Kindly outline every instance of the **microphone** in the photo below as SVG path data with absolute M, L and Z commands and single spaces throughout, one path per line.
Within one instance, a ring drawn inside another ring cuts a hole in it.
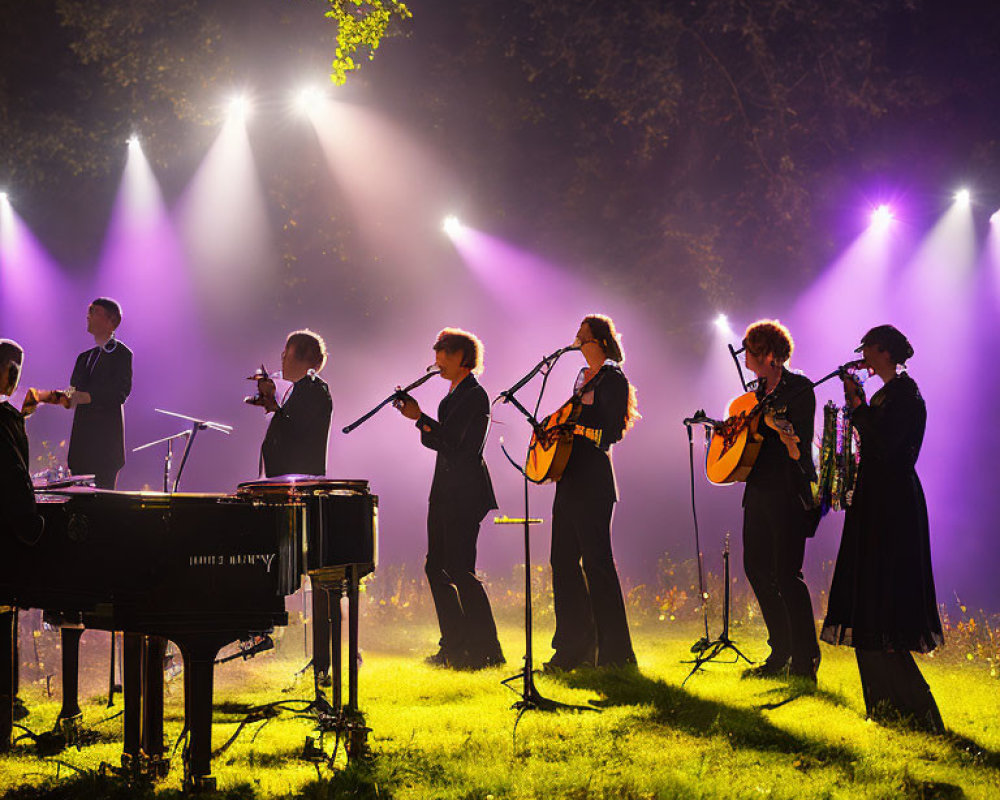
M 573 344 L 563 347 L 543 359 L 549 361 L 560 357 L 568 352 L 581 349 L 580 345 L 575 342 Z
M 693 416 L 684 419 L 682 423 L 686 426 L 696 425 L 708 422 L 713 422 L 708 417 L 703 409 L 698 409 Z
M 435 364 L 431 364 L 425 369 L 425 373 L 430 376 L 434 376 L 440 374 L 441 370 Z

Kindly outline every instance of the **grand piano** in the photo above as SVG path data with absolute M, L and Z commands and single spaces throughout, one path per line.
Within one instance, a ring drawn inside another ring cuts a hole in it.
M 299 589 L 304 575 L 311 575 L 314 588 L 332 593 L 331 637 L 334 686 L 332 712 L 346 720 L 356 749 L 365 730 L 357 699 L 358 580 L 375 569 L 377 557 L 377 497 L 369 493 L 367 482 L 295 476 L 245 483 L 232 495 L 106 491 L 80 487 L 36 489 L 39 512 L 47 521 L 42 540 L 29 548 L 7 535 L 0 540 L 0 728 L 0 749 L 10 749 L 12 732 L 14 608 L 42 608 L 82 622 L 85 628 L 125 632 L 123 652 L 125 710 L 123 768 L 164 768 L 162 656 L 166 640 L 175 642 L 185 662 L 185 724 L 189 738 L 184 754 L 185 784 L 193 788 L 211 788 L 211 736 L 214 663 L 219 650 L 229 643 L 263 634 L 288 621 L 283 598 Z M 339 597 L 349 597 L 348 704 L 341 709 L 341 641 Z M 75 673 L 64 688 L 76 705 Z

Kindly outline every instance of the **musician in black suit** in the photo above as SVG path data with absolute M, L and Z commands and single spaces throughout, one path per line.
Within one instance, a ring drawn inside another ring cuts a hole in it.
M 2 535 L 0 542 L 4 554 L 0 567 L 4 571 L 18 569 L 18 549 L 36 544 L 44 529 L 44 520 L 37 512 L 29 468 L 29 445 L 24 422 L 25 412 L 29 413 L 36 407 L 27 403 L 24 412 L 18 410 L 7 400 L 0 404 L 0 531 Z M 9 743 L 10 723 L 26 715 L 27 711 L 17 697 L 18 685 L 18 633 L 17 612 L 16 608 L 4 607 L 0 609 L 0 692 L 0 738 Z M 23 350 L 15 341 L 0 338 L 0 396 L 10 397 L 17 387 L 23 362 Z M 5 718 L 13 708 L 13 719 Z
M 585 317 L 575 339 L 588 365 L 577 376 L 573 394 L 581 394 L 581 411 L 576 423 L 570 457 L 556 488 L 552 517 L 551 563 L 556 619 L 556 628 L 552 643 L 555 653 L 545 665 L 547 671 L 568 671 L 580 666 L 625 667 L 636 664 L 629 631 L 623 596 L 611 546 L 611 520 L 618 496 L 610 449 L 639 419 L 635 391 L 620 368 L 625 357 L 612 319 L 596 314 Z
M 108 298 L 98 298 L 89 305 L 87 317 L 87 330 L 94 338 L 96 346 L 78 355 L 70 381 L 71 388 L 62 402 L 62 406 L 75 410 L 68 453 L 68 466 L 74 474 L 94 474 L 97 488 L 114 489 L 118 473 L 125 463 L 123 406 L 132 389 L 132 351 L 116 338 L 115 332 L 122 320 L 122 312 L 118 302 Z
M 329 431 L 333 408 L 329 387 L 319 374 L 325 365 L 327 356 L 325 344 L 320 335 L 308 330 L 299 330 L 288 335 L 281 359 L 283 379 L 293 384 L 290 392 L 279 404 L 274 383 L 269 377 L 258 380 L 258 396 L 249 401 L 263 407 L 267 413 L 273 414 L 260 449 L 264 474 L 268 477 L 292 474 L 325 475 L 326 469 Z
M 279 402 L 274 381 L 269 378 L 258 379 L 258 395 L 246 401 L 259 406 L 272 415 L 262 444 L 260 460 L 265 476 L 269 478 L 285 475 L 325 475 L 327 466 L 328 439 L 333 407 L 328 385 L 319 375 L 327 360 L 326 346 L 321 336 L 307 329 L 288 334 L 281 358 L 282 379 L 293 383 L 290 392 Z M 331 655 L 329 622 L 331 606 L 327 591 L 314 588 L 312 595 L 313 633 L 313 665 L 318 681 L 327 683 Z
M 745 677 L 779 677 L 785 674 L 815 682 L 820 656 L 810 595 L 802 573 L 806 541 L 814 534 L 817 518 L 812 510 L 811 482 L 816 479 L 811 450 L 816 398 L 809 379 L 785 368 L 795 346 L 789 330 L 777 320 L 759 320 L 748 327 L 744 341 L 747 367 L 758 376 L 757 402 L 767 400 L 772 409 L 780 410 L 791 429 L 786 433 L 772 412 L 767 412 L 758 431 L 764 439 L 746 484 L 743 500 L 744 511 L 743 540 L 745 572 L 758 601 L 767 630 L 771 652 L 763 663 L 745 672 Z
M 915 381 L 901 367 L 914 353 L 906 337 L 892 325 L 880 325 L 866 333 L 861 344 L 864 365 L 884 382 L 868 403 L 854 377 L 844 376 L 845 395 L 855 429 L 859 432 L 861 460 L 852 500 L 847 511 L 821 639 L 855 648 L 868 718 L 880 722 L 902 721 L 933 734 L 946 731 L 935 701 L 912 656 L 912 651 L 928 653 L 944 642 L 935 593 L 926 502 L 915 467 L 922 444 L 926 422 L 926 407 Z
M 2 523 L 0 530 L 25 544 L 35 544 L 44 529 L 44 519 L 37 513 L 29 468 L 29 445 L 25 427 L 25 414 L 15 408 L 8 400 L 0 404 L 0 519 Z M 23 350 L 15 341 L 0 338 L 0 396 L 11 396 L 17 388 L 23 361 Z M 26 404 L 28 413 L 35 408 Z
M 440 402 L 437 421 L 423 413 L 415 400 L 408 396 L 394 403 L 404 416 L 416 422 L 423 445 L 437 452 L 428 510 L 428 550 L 425 569 L 436 609 L 441 633 L 439 652 L 427 658 L 428 663 L 441 666 L 474 669 L 505 663 L 487 594 L 475 571 L 477 541 L 481 522 L 489 510 L 497 508 L 489 472 L 482 456 L 489 421 L 489 399 L 474 375 L 482 371 L 483 345 L 472 333 L 448 327 L 441 331 L 433 347 L 440 376 L 451 383 L 448 395 Z

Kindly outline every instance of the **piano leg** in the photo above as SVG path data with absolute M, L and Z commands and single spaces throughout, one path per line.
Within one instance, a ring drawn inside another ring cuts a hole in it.
M 321 685 L 322 676 L 328 677 L 331 667 L 330 655 L 331 639 L 330 629 L 331 609 L 331 599 L 326 587 L 321 585 L 316 580 L 312 587 L 312 607 L 313 629 L 312 635 L 313 653 L 313 670 L 317 686 Z
M 122 637 L 123 690 L 124 704 L 124 741 L 123 768 L 138 768 L 141 760 L 143 700 L 143 634 L 123 632 Z
M 11 608 L 5 606 L 6 610 L 0 611 L 0 751 L 7 752 L 12 746 L 14 699 L 17 693 L 15 664 L 17 657 L 17 643 L 16 612 Z
M 61 635 L 62 659 L 62 705 L 58 718 L 59 722 L 73 722 L 79 719 L 82 715 L 78 700 L 79 668 L 79 656 L 80 642 L 83 632 L 83 627 L 62 627 L 60 631 Z
M 358 675 L 359 667 L 358 663 L 359 647 L 359 582 L 356 568 L 350 565 L 347 569 L 347 586 L 349 606 L 348 627 L 348 676 L 349 680 L 348 699 L 348 708 L 353 713 L 358 711 Z
M 167 642 L 163 637 L 147 636 L 145 645 L 144 662 L 141 747 L 143 753 L 149 758 L 151 771 L 155 777 L 165 777 L 169 764 L 163 760 L 164 751 L 163 730 L 163 696 L 164 690 L 163 665 Z
M 187 711 L 187 723 L 189 738 L 185 768 L 185 787 L 195 790 L 214 789 L 215 781 L 211 774 L 211 746 L 213 702 L 214 663 L 218 652 L 224 643 L 211 639 L 194 638 L 177 643 L 183 653 L 185 673 L 187 677 L 185 706 Z
M 332 591 L 327 592 L 330 598 L 329 608 L 330 614 L 330 643 L 332 647 L 331 667 L 332 677 L 332 700 L 331 704 L 334 710 L 339 713 L 341 709 L 343 689 L 342 664 L 342 634 L 341 599 L 344 593 L 343 582 L 339 582 Z

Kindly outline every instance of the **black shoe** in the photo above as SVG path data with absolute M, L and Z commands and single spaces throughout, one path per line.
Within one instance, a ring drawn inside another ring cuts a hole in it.
M 441 649 L 436 653 L 424 659 L 424 664 L 435 667 L 450 668 L 457 667 L 462 657 L 456 655 L 452 652 Z
M 614 670 L 624 672 L 631 672 L 638 673 L 638 668 L 637 661 L 634 655 L 622 659 L 606 661 L 598 660 L 597 668 L 601 670 Z
M 542 668 L 543 673 L 552 674 L 568 673 L 581 668 L 593 668 L 595 663 L 593 658 L 585 659 L 568 659 L 557 653 L 548 661 L 543 663 Z
M 475 671 L 501 665 L 507 662 L 501 651 L 496 651 L 485 654 L 477 654 L 467 653 L 458 666 L 462 669 Z
M 796 661 L 794 658 L 789 665 L 788 672 L 788 677 L 804 680 L 814 685 L 817 685 L 817 674 L 821 656 L 817 655 L 805 662 Z
M 742 679 L 763 679 L 782 678 L 787 676 L 788 672 L 788 659 L 775 659 L 769 658 L 761 664 L 744 670 L 741 676 Z

